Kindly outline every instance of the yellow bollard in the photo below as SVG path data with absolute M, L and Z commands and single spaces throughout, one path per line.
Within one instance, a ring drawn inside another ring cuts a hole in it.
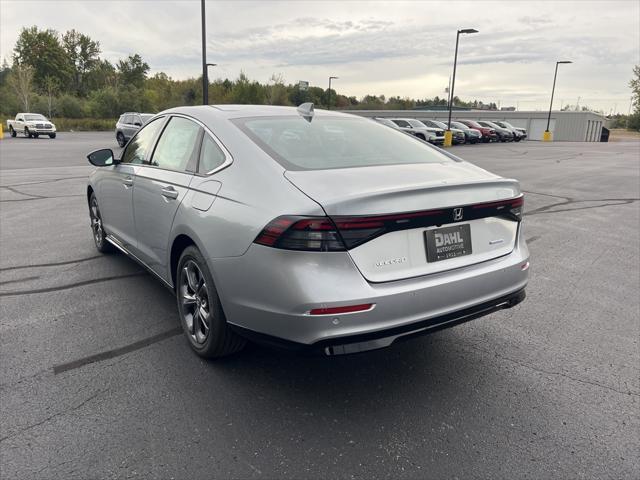
M 547 142 L 551 142 L 552 140 L 552 134 L 550 131 L 546 130 L 543 134 L 543 141 Z
M 446 130 L 444 133 L 444 141 L 443 146 L 446 147 L 450 147 L 452 144 L 452 137 L 453 135 L 451 131 L 450 130 Z
M 3 139 L 4 134 L 3 133 L 3 127 L 1 122 L 0 125 L 0 139 Z

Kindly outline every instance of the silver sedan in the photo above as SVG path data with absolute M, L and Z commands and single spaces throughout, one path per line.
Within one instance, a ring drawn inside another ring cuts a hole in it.
M 94 151 L 87 157 L 97 168 L 89 177 L 87 197 L 94 240 L 98 251 L 120 250 L 142 264 L 174 293 L 183 330 L 192 348 L 203 357 L 218 357 L 240 351 L 247 339 L 294 350 L 310 350 L 332 355 L 382 348 L 402 338 L 445 328 L 522 302 L 528 277 L 529 253 L 521 233 L 523 197 L 517 180 L 501 178 L 412 137 L 363 118 L 336 112 L 315 111 L 310 103 L 297 107 L 249 106 L 204 106 L 175 108 L 158 114 L 132 137 L 118 160 L 110 149 Z

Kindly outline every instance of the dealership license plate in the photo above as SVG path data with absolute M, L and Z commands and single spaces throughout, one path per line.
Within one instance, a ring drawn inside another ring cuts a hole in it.
M 424 231 L 427 256 L 427 262 L 434 262 L 458 257 L 468 255 L 472 253 L 470 226 L 469 223 L 453 226 Z

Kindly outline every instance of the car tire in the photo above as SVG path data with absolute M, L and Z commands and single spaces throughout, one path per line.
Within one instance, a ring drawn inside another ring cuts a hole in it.
M 24 137 L 27 138 L 32 138 L 32 135 L 27 127 L 25 127 L 24 130 Z
M 422 134 L 418 133 L 414 135 L 418 138 L 424 141 L 426 141 L 426 137 Z
M 122 132 L 118 132 L 116 136 L 116 139 L 118 144 L 121 148 L 125 146 L 126 145 L 126 141 Z
M 50 135 L 49 133 L 49 137 L 52 139 L 55 139 L 56 137 L 56 133 L 52 133 Z
M 38 137 L 39 139 L 39 135 L 38 133 L 34 133 L 33 136 L 33 137 L 37 139 Z
M 15 138 L 17 136 L 17 132 L 12 128 L 14 127 L 10 127 L 9 130 L 11 137 Z
M 242 350 L 246 344 L 246 340 L 231 330 L 226 320 L 214 282 L 206 262 L 198 249 L 194 246 L 189 246 L 183 252 L 179 259 L 175 276 L 176 282 L 175 288 L 177 305 L 183 330 L 192 349 L 199 355 L 206 358 L 217 358 L 227 356 Z
M 91 222 L 92 235 L 97 250 L 102 253 L 111 253 L 115 251 L 115 247 L 105 239 L 107 235 L 104 229 L 96 195 L 92 193 L 89 200 L 89 210 Z

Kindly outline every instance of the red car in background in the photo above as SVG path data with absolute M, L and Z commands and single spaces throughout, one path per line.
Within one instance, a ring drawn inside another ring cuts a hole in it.
M 455 120 L 471 128 L 478 130 L 482 133 L 482 141 L 486 143 L 493 141 L 498 141 L 499 139 L 497 133 L 494 129 L 486 127 L 481 125 L 477 122 L 472 120 L 461 120 Z

